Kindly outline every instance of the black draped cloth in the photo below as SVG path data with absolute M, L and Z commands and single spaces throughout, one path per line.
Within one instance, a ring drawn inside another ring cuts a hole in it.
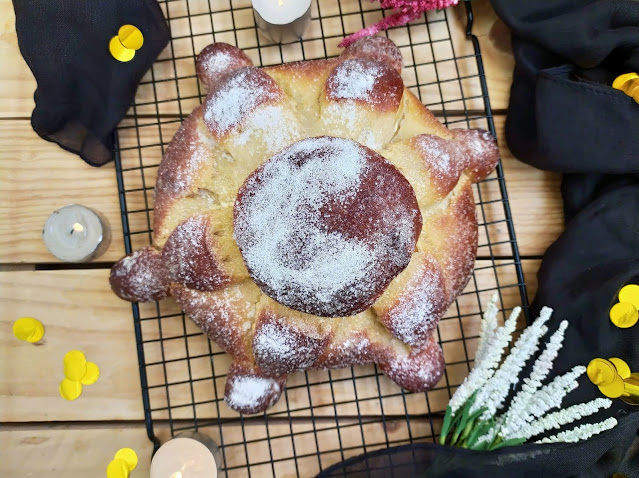
M 113 158 L 113 131 L 132 103 L 137 87 L 142 77 L 168 43 L 170 37 L 168 27 L 156 0 L 111 0 L 107 2 L 87 0 L 13 0 L 16 17 L 16 28 L 20 50 L 36 79 L 37 87 L 34 95 L 35 105 L 31 120 L 34 130 L 44 139 L 55 142 L 64 148 L 79 155 L 92 166 L 102 166 Z M 117 34 L 120 27 L 126 24 L 135 25 L 144 35 L 144 44 L 131 61 L 124 63 L 112 58 L 108 47 L 110 39 Z
M 616 328 L 608 319 L 609 308 L 617 301 L 617 293 L 626 283 L 639 283 L 639 105 L 632 98 L 611 87 L 613 79 L 622 73 L 639 72 L 639 0 L 491 0 L 497 13 L 512 31 L 512 44 L 516 63 L 506 126 L 506 141 L 516 157 L 538 168 L 564 173 L 561 190 L 565 212 L 566 230 L 545 254 L 538 278 L 539 288 L 530 313 L 533 319 L 544 304 L 555 309 L 549 329 L 554 331 L 562 319 L 570 322 L 562 351 L 556 361 L 555 372 L 561 373 L 578 364 L 586 364 L 593 358 L 620 357 L 639 373 L 639 324 L 629 329 Z M 488 452 L 476 452 L 427 444 L 406 445 L 359 456 L 324 471 L 320 477 L 355 477 L 538 478 L 608 478 L 619 472 L 631 478 L 639 478 L 639 410 L 616 399 L 612 408 L 588 419 L 593 422 L 612 415 L 618 419 L 617 427 L 583 442 L 573 444 L 525 445 Z M 578 389 L 568 395 L 566 405 L 602 396 L 584 376 Z

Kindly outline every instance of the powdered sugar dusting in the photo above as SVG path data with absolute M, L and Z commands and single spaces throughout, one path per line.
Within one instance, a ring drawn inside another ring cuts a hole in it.
M 333 316 L 350 314 L 354 302 L 370 296 L 375 297 L 380 278 L 380 264 L 389 262 L 394 265 L 404 260 L 403 251 L 409 251 L 415 230 L 414 216 L 407 215 L 406 210 L 391 210 L 383 220 L 396 230 L 383 231 L 375 237 L 364 240 L 346 236 L 337 230 L 328 230 L 323 211 L 347 202 L 358 194 L 362 177 L 368 173 L 367 151 L 353 141 L 337 138 L 321 137 L 299 141 L 272 158 L 255 174 L 250 176 L 240 192 L 241 201 L 235 204 L 235 237 L 246 264 L 256 282 L 279 302 L 306 312 Z
M 260 105 L 267 102 L 274 101 L 282 97 L 282 92 L 272 78 L 260 70 L 247 66 L 236 71 L 218 85 L 208 96 L 205 103 L 204 120 L 211 131 L 216 135 L 223 135 L 236 126 L 248 115 Z
M 214 290 L 231 282 L 229 277 L 220 268 L 220 263 L 211 251 L 207 232 L 209 225 L 209 219 L 204 215 L 198 215 L 190 218 L 179 225 L 168 238 L 163 250 L 163 256 L 171 280 L 199 290 Z
M 327 81 L 327 87 L 332 97 L 337 99 L 358 100 L 364 101 L 369 100 L 373 91 L 376 82 L 384 73 L 384 68 L 377 62 L 365 61 L 358 59 L 350 59 L 344 61 L 337 66 Z
M 241 410 L 254 408 L 266 399 L 270 404 L 279 397 L 280 390 L 280 386 L 278 382 L 272 379 L 255 376 L 238 376 L 233 378 L 232 384 L 229 392 L 225 399 L 230 407 Z
M 117 295 L 125 300 L 145 302 L 165 298 L 168 283 L 165 270 L 160 259 L 160 254 L 152 248 L 144 248 L 125 257 L 115 264 L 111 272 L 110 282 Z
M 463 167 L 463 155 L 459 147 L 455 142 L 444 139 L 434 135 L 423 134 L 415 137 L 414 144 L 420 152 L 425 162 L 428 167 L 435 186 L 441 194 L 448 194 L 454 187 L 457 183 L 461 174 Z
M 209 78 L 212 78 L 228 69 L 233 63 L 237 62 L 237 55 L 232 54 L 231 51 L 219 49 L 202 60 L 202 69 Z
M 328 353 L 325 362 L 325 366 L 332 367 L 344 367 L 359 364 L 363 364 L 371 362 L 374 358 L 371 352 L 372 346 L 370 339 L 366 335 L 359 334 L 352 336 L 340 343 L 336 344 Z
M 398 302 L 388 312 L 389 325 L 393 334 L 404 342 L 412 346 L 419 346 L 424 344 L 430 332 L 436 327 L 441 311 L 442 296 L 446 294 L 439 266 L 428 261 L 420 266 L 402 292 Z
M 253 347 L 256 360 L 261 369 L 276 375 L 310 367 L 318 357 L 323 347 L 325 341 L 318 337 L 311 337 L 298 330 L 293 329 L 294 325 L 289 325 L 284 323 L 268 322 L 259 325 L 253 341 Z
M 432 388 L 442 376 L 444 369 L 444 362 L 441 350 L 435 341 L 431 338 L 426 347 L 422 350 L 405 355 L 400 354 L 396 356 L 388 363 L 380 364 L 382 369 L 391 379 L 404 388 L 413 391 L 423 391 Z
M 265 143 L 267 150 L 264 154 L 272 154 L 287 146 L 300 137 L 299 127 L 294 117 L 281 105 L 268 105 L 255 111 L 242 126 L 241 132 L 234 140 L 236 144 L 242 146 L 254 139 L 260 139 Z

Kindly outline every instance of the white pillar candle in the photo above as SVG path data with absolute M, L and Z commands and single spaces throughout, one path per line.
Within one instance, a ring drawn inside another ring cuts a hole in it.
M 288 43 L 296 41 L 301 38 L 303 34 L 310 22 L 311 0 L 252 0 L 256 24 L 265 35 L 276 43 Z
M 153 457 L 151 464 L 150 474 L 150 478 L 216 478 L 218 474 L 218 470 L 216 461 L 212 452 L 206 445 L 196 439 L 183 437 L 177 437 L 167 442 L 159 448 Z
M 66 262 L 85 262 L 96 258 L 106 250 L 110 241 L 110 233 L 107 221 L 90 209 L 81 205 L 71 204 L 56 211 L 46 220 L 43 230 L 43 240 L 48 250 L 59 259 Z

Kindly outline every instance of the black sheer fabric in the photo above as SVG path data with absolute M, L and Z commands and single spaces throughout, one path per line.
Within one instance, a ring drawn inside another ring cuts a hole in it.
M 622 417 L 616 429 L 594 437 L 586 442 L 573 444 L 529 445 L 505 448 L 491 452 L 478 452 L 456 448 L 438 446 L 430 443 L 416 444 L 384 449 L 358 456 L 333 466 L 320 473 L 317 478 L 472 478 L 610 478 L 615 473 L 623 473 L 630 478 L 639 478 L 639 438 L 634 437 L 634 431 L 639 425 L 639 413 Z M 618 440 L 610 436 L 620 431 Z
M 99 166 L 113 159 L 113 131 L 132 103 L 137 87 L 142 77 L 168 43 L 170 37 L 168 27 L 156 0 L 112 0 L 105 2 L 78 0 L 13 0 L 16 17 L 16 28 L 20 50 L 35 77 L 38 85 L 34 95 L 36 105 L 31 120 L 34 130 L 44 139 L 58 143 L 61 147 L 79 155 L 90 165 Z M 133 24 L 144 34 L 144 44 L 131 61 L 123 63 L 113 59 L 108 48 L 109 42 L 123 24 Z

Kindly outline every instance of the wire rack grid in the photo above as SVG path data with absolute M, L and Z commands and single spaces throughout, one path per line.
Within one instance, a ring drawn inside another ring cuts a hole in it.
M 467 374 L 472 363 L 483 305 L 497 292 L 502 313 L 521 303 L 527 313 L 526 291 L 509 207 L 503 172 L 500 164 L 492 175 L 474 188 L 480 232 L 478 258 L 471 282 L 441 320 L 437 333 L 446 361 L 446 374 L 434 389 L 425 393 L 406 393 L 379 373 L 374 365 L 335 370 L 316 370 L 291 374 L 281 401 L 261 416 L 242 416 L 227 407 L 222 398 L 229 358 L 188 319 L 171 299 L 151 304 L 132 304 L 147 431 L 157 448 L 161 440 L 196 429 L 212 437 L 222 448 L 224 473 L 230 477 L 311 476 L 337 462 L 358 454 L 389 446 L 436 439 L 448 399 Z M 164 149 L 185 117 L 203 100 L 205 92 L 198 83 L 194 65 L 197 52 L 215 40 L 240 46 L 258 66 L 338 56 L 341 38 L 377 21 L 388 13 L 366 0 L 313 0 L 311 26 L 301 41 L 286 45 L 272 44 L 255 27 L 250 0 L 158 0 L 173 34 L 170 44 L 141 82 L 133 106 L 117 131 L 116 167 L 126 252 L 148 245 L 152 240 L 153 187 Z M 404 82 L 448 127 L 481 127 L 495 133 L 478 41 L 471 33 L 472 15 L 470 0 L 452 10 L 431 12 L 406 26 L 389 29 L 385 34 L 399 46 L 404 58 Z

